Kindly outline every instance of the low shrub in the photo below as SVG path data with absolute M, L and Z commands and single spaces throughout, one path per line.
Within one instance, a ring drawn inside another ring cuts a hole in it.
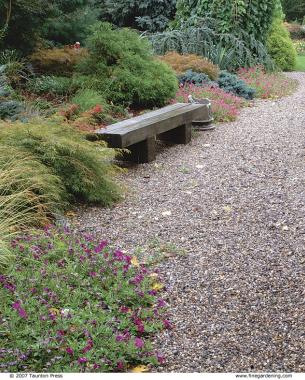
M 200 86 L 210 84 L 211 82 L 210 78 L 205 74 L 203 73 L 194 72 L 193 70 L 187 70 L 186 72 L 178 76 L 178 81 L 179 79 L 180 84 L 184 85 L 185 84 L 192 84 Z
M 79 89 L 79 85 L 77 81 L 67 77 L 45 76 L 40 77 L 34 77 L 30 79 L 27 83 L 27 90 L 38 95 L 45 94 L 53 96 L 67 96 L 72 95 Z
M 98 23 L 92 27 L 92 34 L 88 39 L 87 43 L 90 53 L 89 57 L 83 60 L 79 66 L 79 70 L 82 74 L 88 76 L 84 86 L 95 90 L 102 95 L 108 102 L 112 102 L 117 105 L 129 105 L 140 108 L 162 106 L 168 102 L 174 95 L 178 87 L 177 80 L 173 71 L 166 65 L 153 58 L 150 45 L 145 39 L 141 39 L 139 35 L 134 31 L 127 29 L 114 29 L 109 23 Z
M 10 266 L 4 275 L 0 276 L 0 306 L 1 314 L 0 323 L 1 331 L 0 368 L 7 372 L 117 372 L 130 370 L 132 366 L 163 363 L 164 357 L 159 353 L 154 351 L 149 341 L 150 335 L 171 325 L 166 316 L 166 305 L 160 294 L 162 287 L 156 273 L 152 273 L 134 257 L 129 256 L 118 250 L 112 250 L 105 241 L 95 241 L 89 236 L 75 235 L 66 228 L 61 230 L 49 228 L 24 237 L 15 238 L 12 243 L 16 256 L 16 265 Z
M 24 107 L 22 103 L 16 100 L 11 100 L 1 101 L 0 99 L 0 119 L 5 120 L 10 120 L 15 121 L 13 120 L 18 120 L 21 114 L 24 110 Z
M 59 210 L 62 187 L 59 178 L 53 175 L 48 168 L 18 149 L 1 145 L 0 154 L 0 274 L 6 264 L 12 259 L 13 255 L 9 242 L 12 237 L 21 230 L 33 226 L 43 225 L 47 222 L 50 216 L 55 216 Z
M 217 66 L 207 59 L 201 56 L 193 54 L 181 54 L 172 51 L 165 54 L 164 56 L 160 56 L 160 59 L 172 67 L 178 75 L 182 74 L 188 70 L 191 70 L 195 72 L 202 73 L 206 74 L 210 79 L 215 80 L 218 78 L 219 70 Z
M 267 48 L 270 55 L 274 61 L 277 68 L 283 71 L 290 71 L 294 70 L 296 63 L 296 51 L 293 44 L 291 39 L 287 30 L 284 26 L 281 19 L 275 19 L 272 24 L 267 41 Z
M 107 103 L 104 97 L 98 93 L 98 92 L 91 89 L 85 89 L 77 92 L 73 98 L 71 99 L 71 103 L 78 105 L 79 109 L 80 112 L 84 112 L 89 110 L 96 106 L 97 105 L 99 105 L 108 110 L 110 108 Z
M 255 94 L 255 90 L 249 86 L 235 74 L 232 74 L 226 71 L 221 71 L 220 75 L 219 76 L 218 82 L 217 82 L 220 88 L 221 88 L 225 91 L 233 94 L 237 96 L 242 97 L 249 100 L 253 99 L 253 98 Z
M 62 76 L 63 75 L 72 75 L 76 65 L 85 57 L 89 54 L 86 49 L 75 49 L 67 47 L 68 48 L 64 48 L 42 49 L 37 51 L 30 56 L 30 60 L 32 63 L 36 71 L 41 74 L 50 74 Z
M 15 87 L 26 81 L 31 75 L 31 71 L 25 59 L 19 56 L 19 54 L 14 50 L 5 50 L 0 53 L 0 66 L 3 66 L 3 72 L 5 75 L 9 84 Z
M 79 201 L 83 201 L 97 203 L 104 205 L 109 205 L 119 199 L 119 189 L 110 178 L 114 171 L 111 161 L 115 154 L 115 151 L 106 147 L 105 143 L 101 142 L 92 143 L 86 140 L 85 135 L 79 132 L 72 127 L 55 119 L 52 121 L 32 121 L 26 124 L 18 123 L 11 124 L 4 128 L 0 128 L 0 143 L 23 150 L 48 167 L 52 173 L 60 178 L 65 190 L 65 196 L 70 202 Z
M 181 87 L 178 91 L 175 98 L 172 103 L 181 102 L 188 103 L 188 96 L 191 95 L 196 99 L 202 99 L 207 98 L 211 100 L 212 106 L 213 117 L 216 122 L 227 122 L 236 120 L 240 109 L 248 104 L 245 100 L 241 98 L 226 92 L 219 88 L 207 87 L 209 86 L 204 87 L 192 85 L 186 85 L 188 86 Z
M 249 69 L 243 68 L 238 71 L 238 76 L 251 87 L 256 90 L 255 96 L 259 98 L 265 99 L 272 98 L 278 98 L 289 95 L 296 89 L 298 82 L 287 77 L 281 73 L 267 73 L 262 67 L 258 66 Z

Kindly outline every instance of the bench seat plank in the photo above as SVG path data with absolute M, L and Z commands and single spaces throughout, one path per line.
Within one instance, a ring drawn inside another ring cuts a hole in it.
M 202 114 L 205 109 L 205 105 L 197 104 L 178 103 L 175 107 L 170 106 L 160 110 L 147 113 L 144 118 L 131 118 L 129 123 L 120 122 L 94 132 L 108 142 L 111 146 L 119 148 L 125 148 L 129 146 L 145 140 L 150 137 L 158 135 L 166 132 L 177 127 L 191 123 L 193 119 L 198 119 Z

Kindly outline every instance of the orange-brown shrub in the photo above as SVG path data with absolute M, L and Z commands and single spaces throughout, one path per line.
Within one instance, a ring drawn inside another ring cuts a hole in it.
M 38 50 L 31 55 L 30 59 L 35 69 L 41 73 L 61 75 L 67 75 L 71 74 L 76 64 L 80 62 L 80 60 L 88 55 L 88 50 L 83 48 L 79 49 L 75 49 L 68 47 L 63 48 L 45 49 Z
M 160 56 L 160 59 L 165 62 L 169 65 L 175 70 L 177 74 L 181 74 L 189 70 L 194 70 L 192 71 L 203 73 L 209 76 L 213 80 L 217 80 L 219 73 L 219 68 L 215 65 L 208 59 L 195 54 L 186 54 L 182 55 L 178 53 L 173 51 L 174 52 L 167 52 L 164 56 Z

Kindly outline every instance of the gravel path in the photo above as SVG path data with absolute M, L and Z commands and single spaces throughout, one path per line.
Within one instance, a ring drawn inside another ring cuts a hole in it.
M 123 178 L 129 189 L 125 201 L 110 210 L 94 208 L 82 210 L 79 217 L 82 228 L 92 230 L 127 250 L 139 246 L 144 247 L 144 254 L 163 252 L 167 258 L 159 263 L 166 284 L 174 328 L 163 332 L 154 343 L 167 357 L 166 364 L 156 370 L 162 372 L 208 372 L 281 371 L 305 372 L 305 176 L 305 74 L 293 73 L 289 76 L 300 80 L 300 87 L 294 95 L 278 101 L 259 101 L 255 107 L 245 109 L 237 122 L 219 125 L 215 131 L 201 133 L 189 146 L 175 146 L 165 149 L 158 157 L 155 163 L 134 167 Z

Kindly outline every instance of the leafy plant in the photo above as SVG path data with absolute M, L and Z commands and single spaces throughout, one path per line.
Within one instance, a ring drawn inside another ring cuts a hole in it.
M 202 73 L 206 74 L 210 79 L 215 80 L 217 79 L 219 72 L 219 68 L 207 59 L 194 54 L 181 54 L 172 51 L 165 54 L 165 55 L 160 57 L 161 60 L 165 62 L 169 65 L 175 70 L 178 75 L 187 71 L 187 70 L 191 70 L 195 72 Z
M 270 55 L 273 59 L 278 69 L 285 71 L 290 71 L 294 70 L 296 63 L 296 51 L 293 44 L 288 32 L 283 23 L 281 19 L 275 19 L 272 24 L 271 29 L 268 36 L 267 45 L 268 51 Z
M 116 372 L 127 371 L 131 366 L 164 363 L 164 357 L 153 349 L 149 339 L 151 335 L 165 328 L 172 328 L 166 314 L 166 302 L 161 298 L 163 285 L 159 283 L 158 275 L 139 263 L 136 257 L 129 256 L 118 250 L 112 250 L 106 241 L 96 241 L 89 235 L 74 234 L 67 228 L 59 229 L 47 228 L 25 236 L 20 236 L 12 241 L 18 265 L 11 265 L 4 275 L 0 275 L 0 302 L 1 318 L 0 322 L 2 337 L 0 364 L 1 368 L 10 372 Z
M 114 29 L 110 24 L 104 23 L 98 23 L 92 29 L 92 33 L 87 42 L 90 53 L 90 56 L 79 65 L 79 69 L 83 74 L 87 76 L 86 86 L 95 90 L 104 96 L 106 100 L 115 104 L 131 105 L 135 107 L 151 107 L 162 106 L 172 98 L 177 88 L 177 80 L 173 71 L 166 65 L 154 59 L 148 41 L 141 39 L 136 32 L 126 29 Z
M 264 44 L 266 40 L 268 31 L 273 19 L 273 15 L 277 5 L 278 0 L 254 0 L 250 1 L 244 0 L 229 0 L 225 2 L 217 0 L 194 0 L 190 1 L 186 0 L 177 0 L 177 19 L 180 24 L 191 17 L 203 17 L 207 16 L 217 20 L 217 32 L 223 34 L 229 33 L 238 36 L 241 31 L 252 36 L 256 41 L 260 41 Z M 250 44 L 247 48 L 252 48 Z
M 85 89 L 77 92 L 73 98 L 71 100 L 72 103 L 78 105 L 79 107 L 79 111 L 82 112 L 88 111 L 97 105 L 101 105 L 101 106 L 109 111 L 109 107 L 106 102 L 103 96 L 101 95 L 97 92 L 93 90 L 89 89 Z
M 218 83 L 219 87 L 223 89 L 225 91 L 233 94 L 237 96 L 242 97 L 249 100 L 249 99 L 253 99 L 255 95 L 255 90 L 246 84 L 243 80 L 239 79 L 237 75 L 229 73 L 225 71 L 222 71 L 219 76 Z
M 55 119 L 52 121 L 33 121 L 25 125 L 21 123 L 14 123 L 5 128 L 0 128 L 0 144 L 18 148 L 32 155 L 37 160 L 48 167 L 52 173 L 60 178 L 65 190 L 64 195 L 70 202 L 77 201 L 83 201 L 103 204 L 108 205 L 119 199 L 119 189 L 113 182 L 110 177 L 114 170 L 111 160 L 115 156 L 115 151 L 106 147 L 104 143 L 93 143 L 86 140 L 85 135 L 80 133 L 72 127 Z

